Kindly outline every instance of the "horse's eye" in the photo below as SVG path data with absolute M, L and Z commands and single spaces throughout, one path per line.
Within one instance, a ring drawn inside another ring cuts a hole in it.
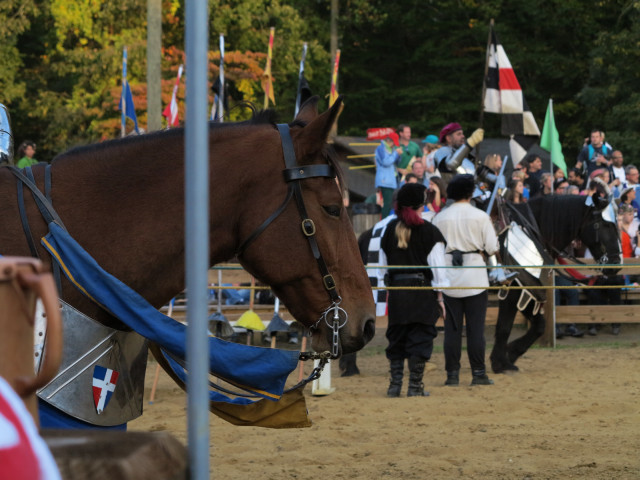
M 335 217 L 339 217 L 340 215 L 341 209 L 339 206 L 331 205 L 329 206 L 323 206 L 323 209 L 330 215 Z

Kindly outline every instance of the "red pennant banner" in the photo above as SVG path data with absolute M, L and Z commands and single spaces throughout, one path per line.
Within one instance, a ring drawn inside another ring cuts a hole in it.
M 367 129 L 367 140 L 381 140 L 387 138 L 390 134 L 395 132 L 395 128 L 385 127 L 379 128 L 373 128 Z

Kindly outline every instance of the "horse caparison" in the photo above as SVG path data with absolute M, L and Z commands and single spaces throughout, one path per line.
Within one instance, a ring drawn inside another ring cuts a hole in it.
M 568 195 L 553 195 L 533 199 L 526 204 L 516 204 L 512 206 L 526 215 L 529 208 L 534 218 L 545 248 L 551 257 L 555 257 L 554 252 L 560 252 L 567 248 L 573 240 L 579 239 L 589 250 L 597 263 L 619 264 L 621 260 L 619 233 L 616 222 L 605 221 L 602 215 L 603 204 L 596 200 L 595 205 L 600 203 L 600 207 L 586 205 L 584 196 Z M 515 364 L 518 358 L 525 353 L 544 332 L 546 319 L 541 311 L 534 313 L 534 306 L 532 301 L 521 313 L 528 319 L 529 327 L 525 334 L 509 343 L 509 338 L 518 309 L 517 304 L 522 291 L 514 289 L 509 292 L 505 299 L 499 301 L 498 317 L 495 332 L 495 343 L 490 357 L 492 369 L 495 373 L 518 370 Z M 615 274 L 617 270 L 608 268 L 604 273 Z
M 184 193 L 184 129 L 175 129 L 75 148 L 57 156 L 52 162 L 52 204 L 68 231 L 103 268 L 139 293 L 158 309 L 184 289 L 185 262 Z M 281 205 L 289 189 L 283 177 L 283 146 L 271 114 L 267 111 L 246 122 L 209 125 L 210 162 L 210 266 L 233 258 L 241 244 Z M 300 215 L 293 200 L 242 253 L 239 259 L 244 268 L 259 280 L 269 285 L 297 320 L 308 328 L 317 323 L 311 346 L 318 351 L 330 350 L 332 331 L 319 318 L 331 303 L 317 264 L 301 227 Z M 340 306 L 348 313 L 348 322 L 340 331 L 341 348 L 344 353 L 358 351 L 375 335 L 375 309 L 367 276 L 360 257 L 354 233 L 342 201 L 341 191 L 333 178 L 317 177 L 300 180 L 307 212 L 315 225 L 318 246 L 342 300 Z M 290 128 L 298 166 L 328 164 L 339 169 L 326 140 L 339 111 L 341 100 L 323 114 L 318 114 L 316 96 L 304 104 Z M 0 176 L 0 255 L 29 256 L 30 252 L 22 227 L 16 197 L 16 179 L 8 169 L 1 168 Z M 118 321 L 89 301 L 68 282 L 63 281 L 62 298 L 82 312 L 106 325 L 123 327 Z M 37 241 L 48 230 L 30 193 L 24 193 L 27 215 L 41 260 L 50 263 L 50 257 Z M 43 191 L 43 165 L 32 167 L 36 182 Z

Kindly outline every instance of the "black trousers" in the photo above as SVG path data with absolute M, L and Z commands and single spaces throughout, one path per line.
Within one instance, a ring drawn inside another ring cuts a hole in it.
M 432 355 L 433 347 L 433 341 L 437 336 L 437 331 L 435 326 L 421 323 L 409 323 L 411 324 L 393 325 L 388 326 L 386 333 L 386 337 L 389 343 L 386 349 L 386 355 L 389 360 L 402 360 L 414 356 L 428 361 Z
M 467 297 L 451 297 L 444 294 L 444 298 L 446 309 L 446 315 L 444 333 L 444 344 L 445 368 L 447 372 L 460 370 L 460 365 L 462 346 L 462 337 L 463 319 L 466 319 L 466 327 L 467 349 L 469 361 L 472 370 L 485 370 L 485 340 L 484 331 L 486 314 L 488 303 L 488 293 L 485 291 L 479 294 Z

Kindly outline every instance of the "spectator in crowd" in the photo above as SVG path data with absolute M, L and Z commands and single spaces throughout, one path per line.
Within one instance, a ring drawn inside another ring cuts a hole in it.
M 568 171 L 568 180 L 570 184 L 578 187 L 579 191 L 582 191 L 586 187 L 584 174 L 580 169 L 574 168 Z
M 555 165 L 553 165 L 553 176 L 554 182 L 559 179 L 565 178 L 565 174 L 563 170 Z
M 639 173 L 638 168 L 634 165 L 628 165 L 625 169 L 625 174 L 626 180 L 622 187 L 634 187 L 634 188 L 638 186 L 639 177 Z
M 640 207 L 636 199 L 636 192 L 635 188 L 630 186 L 623 189 L 620 196 L 619 200 L 620 202 L 620 206 L 626 204 L 636 209 L 636 213 Z
M 400 124 L 397 129 L 401 151 L 397 166 L 398 177 L 399 181 L 403 181 L 406 174 L 410 172 L 411 163 L 418 159 L 422 160 L 422 150 L 416 143 L 411 140 L 411 129 L 410 125 Z
M 522 180 L 516 178 L 512 178 L 507 186 L 508 190 L 505 197 L 506 201 L 516 204 L 525 203 L 524 192 L 524 185 Z
M 530 197 L 530 193 L 528 188 L 525 183 L 526 175 L 526 171 L 520 168 L 520 163 L 514 170 L 512 173 L 512 179 L 520 181 L 523 185 L 523 189 L 522 194 L 524 201 L 528 201 Z
M 579 195 L 580 193 L 580 188 L 575 185 L 569 185 L 566 190 L 567 195 L 568 194 L 575 195 Z
M 417 179 L 417 182 L 424 185 L 428 185 L 428 178 L 425 171 L 425 166 L 421 160 L 416 160 L 411 166 L 411 173 L 415 175 Z
M 621 203 L 619 207 L 619 226 L 621 234 L 621 241 L 623 256 L 623 258 L 632 258 L 637 257 L 640 252 L 638 249 L 638 227 L 640 222 L 636 216 L 637 211 L 634 207 L 627 203 Z
M 475 187 L 474 175 L 456 175 L 447 186 L 447 197 L 455 202 L 435 216 L 433 223 L 443 234 L 447 244 L 446 264 L 457 268 L 446 269 L 451 287 L 478 287 L 474 289 L 447 290 L 444 296 L 446 308 L 444 348 L 447 377 L 445 385 L 454 386 L 459 385 L 459 375 L 462 346 L 462 332 L 464 320 L 466 323 L 467 351 L 472 373 L 472 385 L 492 385 L 492 380 L 486 375 L 484 329 L 488 299 L 487 288 L 489 284 L 487 270 L 483 268 L 459 268 L 463 266 L 485 266 L 481 251 L 493 256 L 498 250 L 498 241 L 490 216 L 470 203 Z
M 546 196 L 553 194 L 553 175 L 548 172 L 544 172 L 540 178 L 540 183 L 541 187 L 537 195 Z
M 524 185 L 528 186 L 530 198 L 534 198 L 541 189 L 541 178 L 543 173 L 548 173 L 542 169 L 542 161 L 540 157 L 534 154 L 530 154 L 525 158 L 527 166 L 527 178 Z
M 436 168 L 440 173 L 446 185 L 458 172 L 471 173 L 475 173 L 475 163 L 469 158 L 471 150 L 477 145 L 483 141 L 484 135 L 484 129 L 476 129 L 467 141 L 460 123 L 449 123 L 440 131 L 439 140 L 442 145 L 436 152 L 434 158 Z
M 434 159 L 435 153 L 440 146 L 437 135 L 430 135 L 426 136 L 422 143 L 423 154 L 422 161 L 425 166 L 425 171 L 428 179 L 429 178 L 436 173 L 435 164 Z
M 490 154 L 485 157 L 484 164 L 486 166 L 495 174 L 499 174 L 503 163 L 501 156 L 498 154 Z
M 420 183 L 417 176 L 413 173 L 408 173 L 405 177 L 405 179 L 404 184 L 411 183 Z
M 379 144 L 375 151 L 376 170 L 375 183 L 375 187 L 382 197 L 382 210 L 381 214 L 382 218 L 386 217 L 392 209 L 392 198 L 394 190 L 398 187 L 398 182 L 396 174 L 396 166 L 401 150 L 398 136 L 394 131 Z
M 553 193 L 556 194 L 565 194 L 568 187 L 569 187 L 569 183 L 567 179 L 563 177 L 559 178 L 558 178 L 554 181 L 553 188 Z
M 621 234 L 621 243 L 623 258 L 635 258 L 640 256 L 640 230 L 639 232 L 640 221 L 637 216 L 637 210 L 629 204 L 622 203 L 619 207 L 619 227 Z M 638 275 L 624 275 L 625 284 L 638 286 Z
M 19 168 L 23 168 L 35 165 L 39 162 L 34 157 L 36 150 L 36 144 L 30 140 L 26 140 L 22 142 L 17 151 L 17 158 L 19 158 L 15 165 Z
M 619 197 L 624 184 L 626 180 L 626 174 L 624 164 L 623 166 L 624 158 L 622 152 L 618 150 L 612 151 L 611 160 L 611 164 L 609 167 L 610 177 L 615 188 L 614 195 L 617 199 Z
M 405 358 L 408 362 L 409 372 L 409 383 L 407 396 L 426 396 L 430 394 L 424 391 L 423 376 L 426 362 L 430 359 L 433 349 L 433 341 L 437 334 L 435 325 L 438 318 L 445 315 L 442 291 L 426 290 L 390 290 L 388 298 L 388 325 L 386 336 L 389 343 L 386 349 L 386 355 L 389 361 L 391 378 L 387 393 L 388 397 L 399 397 L 401 392 Z M 406 184 L 398 191 L 395 211 L 398 218 L 390 221 L 382 238 L 381 246 L 386 255 L 388 266 L 444 266 L 445 240 L 439 230 L 431 224 L 423 220 L 420 214 L 424 207 L 426 196 L 426 186 L 418 184 Z M 428 269 L 398 268 L 389 270 L 388 277 L 390 286 L 418 287 L 422 286 L 447 287 L 449 283 L 444 269 Z
M 589 141 L 581 150 L 577 158 L 576 168 L 581 169 L 588 177 L 596 168 L 607 168 L 610 163 L 609 158 L 611 155 L 612 147 L 604 142 L 604 132 L 595 128 L 591 132 Z
M 443 179 L 436 176 L 432 176 L 429 181 L 429 184 L 427 196 L 427 206 L 428 210 L 437 213 L 443 208 L 446 203 L 446 186 Z

